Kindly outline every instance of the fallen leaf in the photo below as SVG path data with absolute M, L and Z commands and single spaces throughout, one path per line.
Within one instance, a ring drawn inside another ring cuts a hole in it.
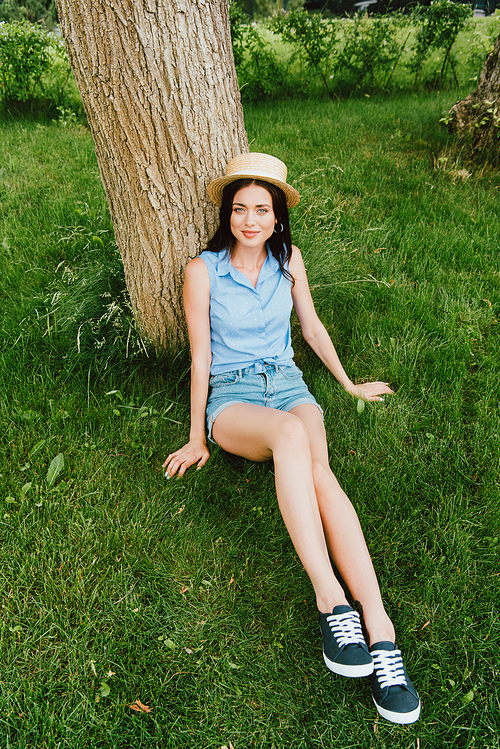
M 184 586 L 181 590 L 181 594 L 185 594 L 189 589 L 189 587 L 188 586 Z
M 129 705 L 130 708 L 136 711 L 141 712 L 149 713 L 151 712 L 153 708 L 143 704 L 138 698 L 134 703 L 130 704 Z
M 231 578 L 229 582 L 228 587 L 233 583 L 235 582 L 235 579 L 233 574 L 232 573 Z
M 110 688 L 109 686 L 106 682 L 102 681 L 99 690 L 100 694 L 103 698 L 108 697 L 110 693 Z
M 47 473 L 46 479 L 48 488 L 51 488 L 56 479 L 64 467 L 64 457 L 63 453 L 60 453 L 52 460 Z

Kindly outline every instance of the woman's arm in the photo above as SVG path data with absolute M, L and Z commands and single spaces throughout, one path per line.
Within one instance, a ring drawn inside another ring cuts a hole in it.
M 290 263 L 290 271 L 295 280 L 295 284 L 292 289 L 292 299 L 301 327 L 302 334 L 307 342 L 327 367 L 348 392 L 366 400 L 380 400 L 382 395 L 393 393 L 386 382 L 373 382 L 356 385 L 350 380 L 341 363 L 329 334 L 320 320 L 316 312 L 308 284 L 306 272 L 300 251 L 294 245 Z
M 191 420 L 189 442 L 181 448 L 167 457 L 164 463 L 165 474 L 168 479 L 177 472 L 181 477 L 189 467 L 196 463 L 199 469 L 210 459 L 205 436 L 205 415 L 208 393 L 211 359 L 210 323 L 209 312 L 210 282 L 207 268 L 201 258 L 196 258 L 187 264 L 183 292 L 184 306 L 190 343 L 191 357 Z

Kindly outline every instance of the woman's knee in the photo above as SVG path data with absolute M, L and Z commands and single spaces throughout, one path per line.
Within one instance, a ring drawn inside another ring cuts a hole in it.
M 306 429 L 302 421 L 296 416 L 288 412 L 284 412 L 281 418 L 276 431 L 276 439 L 275 452 L 282 450 L 290 451 L 297 450 L 302 452 L 309 451 L 309 437 Z

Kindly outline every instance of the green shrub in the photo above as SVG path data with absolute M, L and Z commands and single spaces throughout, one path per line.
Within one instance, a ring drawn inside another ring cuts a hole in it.
M 286 93 L 286 75 L 285 66 L 274 50 L 267 42 L 261 31 L 267 29 L 265 24 L 252 22 L 239 3 L 230 2 L 230 18 L 233 53 L 239 84 L 243 99 L 250 101 L 257 101 L 267 98 L 273 98 Z
M 273 48 L 267 45 L 265 40 L 258 31 L 256 25 L 252 24 L 248 27 L 246 40 L 248 60 L 244 67 L 243 85 L 246 86 L 245 95 L 248 100 L 255 100 L 277 96 L 287 93 L 287 79 L 285 67 Z
M 443 63 L 439 72 L 439 81 L 442 86 L 447 68 L 451 67 L 454 73 L 456 83 L 458 86 L 451 50 L 459 34 L 467 25 L 473 14 L 472 6 L 446 0 L 437 0 L 429 6 L 417 5 L 414 10 L 412 16 L 414 22 L 417 26 L 416 40 L 412 50 L 413 54 L 408 66 L 414 74 L 414 84 L 416 84 L 424 63 L 431 53 L 436 50 L 444 50 L 445 53 Z
M 339 61 L 339 75 L 345 80 L 351 80 L 357 87 L 366 79 L 374 86 L 377 73 L 387 85 L 401 56 L 405 41 L 401 43 L 398 38 L 400 30 L 408 24 L 403 14 L 383 15 L 369 15 L 364 13 L 355 15 L 351 22 L 347 19 L 344 23 L 345 35 L 345 43 Z
M 53 29 L 57 21 L 57 16 L 55 4 L 55 0 L 0 0 L 0 21 L 12 22 L 25 20 L 34 23 L 42 23 L 48 29 Z
M 458 2 L 438 0 L 429 7 L 420 5 L 413 13 L 393 13 L 381 15 L 358 14 L 351 18 L 333 18 L 291 7 L 270 19 L 250 22 L 250 18 L 237 3 L 231 3 L 231 31 L 238 79 L 243 98 L 252 101 L 274 98 L 313 96 L 319 95 L 340 96 L 394 89 L 405 90 L 419 87 L 422 83 L 443 88 L 475 80 L 498 34 L 500 16 L 472 20 L 471 8 Z
M 54 40 L 42 27 L 34 25 L 26 21 L 21 21 L 8 24 L 4 23 L 0 25 L 0 89 L 2 100 L 13 101 L 26 101 L 34 96 L 41 83 L 42 77 L 50 67 L 52 63 L 52 51 L 54 47 Z
M 245 32 L 250 20 L 248 15 L 244 10 L 242 6 L 239 2 L 235 2 L 231 0 L 229 7 L 230 25 L 234 61 L 237 69 L 243 65 L 244 59 L 244 52 Z
M 19 113 L 41 111 L 53 117 L 60 107 L 74 112 L 79 119 L 83 117 L 83 108 L 71 70 L 62 38 L 55 33 L 47 31 L 43 26 L 31 24 L 27 20 L 11 23 L 0 23 L 0 103 L 4 109 Z
M 336 25 L 334 21 L 326 18 L 319 14 L 310 14 L 301 7 L 290 12 L 277 15 L 273 18 L 272 29 L 281 34 L 282 40 L 291 45 L 294 50 L 294 55 L 307 67 L 320 76 L 326 89 L 328 89 L 328 82 L 327 71 L 332 57 L 335 53 L 336 37 Z

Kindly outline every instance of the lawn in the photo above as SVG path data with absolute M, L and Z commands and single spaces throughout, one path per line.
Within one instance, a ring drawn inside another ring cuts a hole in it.
M 303 196 L 292 216 L 294 242 L 303 250 L 317 307 L 353 379 L 387 379 L 397 393 L 388 400 L 362 408 L 337 385 L 295 332 L 296 358 L 325 412 L 333 468 L 357 509 L 408 668 L 422 698 L 422 720 L 402 728 L 378 719 L 366 680 L 343 680 L 324 669 L 313 591 L 288 538 L 276 504 L 272 468 L 230 457 L 216 448 L 206 468 L 166 483 L 161 468 L 164 457 L 188 436 L 188 352 L 160 360 L 148 355 L 131 325 L 110 221 L 88 130 L 77 124 L 3 121 L 0 197 L 0 606 L 0 735 L 8 749 L 184 749 L 239 749 L 500 748 L 499 526 L 500 522 L 499 358 L 500 270 L 499 173 L 461 161 L 439 120 L 463 91 L 321 102 L 297 101 L 246 106 L 245 117 L 252 150 L 270 152 L 288 162 L 290 181 Z

